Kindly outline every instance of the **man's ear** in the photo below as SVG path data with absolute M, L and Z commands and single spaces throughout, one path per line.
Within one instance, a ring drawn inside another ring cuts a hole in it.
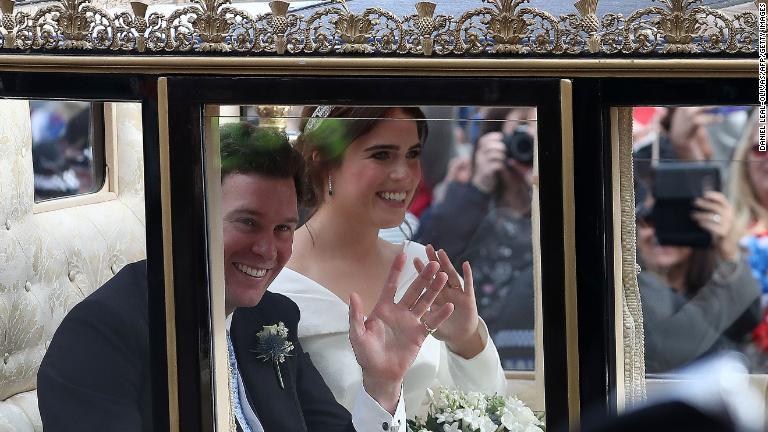
M 320 160 L 321 156 L 319 150 L 313 150 L 311 155 L 311 159 L 313 162 L 317 162 Z

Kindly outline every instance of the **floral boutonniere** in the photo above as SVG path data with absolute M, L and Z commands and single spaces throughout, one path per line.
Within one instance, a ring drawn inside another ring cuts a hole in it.
M 267 361 L 271 361 L 274 366 L 280 386 L 284 389 L 284 384 L 280 369 L 280 365 L 294 348 L 292 342 L 287 341 L 288 331 L 283 322 L 279 322 L 275 325 L 265 326 L 257 335 L 259 340 L 255 350 L 251 351 L 258 353 L 258 358 Z

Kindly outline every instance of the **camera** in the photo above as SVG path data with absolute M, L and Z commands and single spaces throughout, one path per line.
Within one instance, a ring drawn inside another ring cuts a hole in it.
M 698 210 L 693 203 L 695 198 L 703 196 L 706 191 L 714 190 L 719 191 L 721 186 L 719 166 L 711 163 L 700 163 L 664 162 L 654 168 L 654 175 L 653 194 L 655 202 L 651 215 L 651 219 L 655 227 L 656 237 L 661 245 L 689 246 L 703 248 L 710 246 L 713 240 L 709 232 L 700 227 L 690 216 L 693 211 Z
M 521 163 L 532 166 L 534 158 L 534 138 L 529 132 L 529 127 L 527 123 L 522 123 L 510 134 L 504 134 L 503 141 L 506 147 L 506 154 L 508 158 L 512 158 Z

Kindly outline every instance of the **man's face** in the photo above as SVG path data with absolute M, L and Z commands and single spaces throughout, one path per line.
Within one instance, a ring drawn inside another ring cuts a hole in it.
M 293 236 L 298 222 L 297 205 L 297 197 L 294 182 L 291 178 L 277 179 L 254 174 L 229 174 L 224 179 L 222 185 L 222 211 L 224 216 L 223 233 L 225 268 L 226 304 L 227 313 L 238 307 L 252 307 L 259 303 L 264 293 L 291 256 Z

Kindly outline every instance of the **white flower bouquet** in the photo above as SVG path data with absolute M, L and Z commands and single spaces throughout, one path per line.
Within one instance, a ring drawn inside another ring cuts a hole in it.
M 475 392 L 464 393 L 462 391 L 441 387 L 437 396 L 428 388 L 430 403 L 426 418 L 417 417 L 413 420 L 408 420 L 408 432 L 544 432 L 543 413 L 536 414 L 520 400 L 513 396 L 487 395 Z

